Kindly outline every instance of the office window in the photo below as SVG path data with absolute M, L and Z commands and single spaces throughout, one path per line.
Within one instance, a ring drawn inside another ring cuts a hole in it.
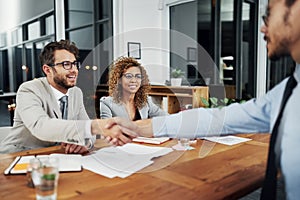
M 234 85 L 236 84 L 234 60 L 235 59 L 234 46 L 233 44 L 235 43 L 234 38 L 234 0 L 229 0 L 225 1 L 221 1 L 220 13 L 221 29 L 221 33 L 220 31 L 221 37 L 221 54 L 219 70 L 220 74 L 220 80 L 221 82 L 222 80 L 225 85 Z
M 32 62 L 33 58 L 33 45 L 32 43 L 28 43 L 24 45 L 25 47 L 25 55 L 26 53 L 25 61 L 22 65 L 22 68 L 24 76 L 24 81 L 31 80 L 34 74 L 34 70 L 33 72 L 34 67 Z
M 273 88 L 274 86 L 280 82 L 285 78 L 289 76 L 294 72 L 296 64 L 290 56 L 285 56 L 287 57 L 283 57 L 276 61 L 272 61 L 268 60 L 269 63 L 268 68 L 267 81 L 268 79 L 267 86 L 267 90 L 269 90 Z
M 185 3 L 170 7 L 170 29 L 175 31 L 170 31 L 170 70 L 176 69 L 180 69 L 184 72 L 185 76 L 182 81 L 182 85 L 198 85 L 202 83 L 201 78 L 205 74 L 199 74 L 201 66 L 198 66 L 197 61 L 197 27 L 198 29 L 197 20 L 197 1 Z M 193 43 L 188 42 L 183 38 L 181 37 L 181 33 L 193 39 Z
M 0 47 L 3 47 L 7 45 L 7 37 L 6 33 L 1 33 L 0 36 Z
M 99 41 L 103 41 L 109 38 L 110 37 L 111 37 L 109 29 L 109 23 L 103 23 L 101 24 L 97 24 L 96 27 L 97 32 L 96 36 L 96 40 Z
M 96 87 L 100 83 L 106 83 L 106 78 L 101 79 L 101 77 L 106 77 L 107 73 L 106 68 L 111 63 L 113 56 L 113 51 L 112 42 L 103 42 L 107 39 L 111 37 L 113 33 L 112 28 L 112 0 L 101 0 L 97 1 L 91 0 L 65 0 L 66 32 L 66 38 L 76 43 L 79 49 L 80 58 L 79 59 L 83 64 L 80 70 L 77 84 L 82 90 L 85 97 L 84 102 L 88 115 L 92 118 L 99 117 L 98 110 L 95 114 L 95 104 L 99 104 L 98 98 L 94 99 Z
M 31 40 L 39 38 L 41 36 L 40 23 L 41 22 L 38 21 L 28 24 L 28 40 Z
M 211 79 L 211 84 L 230 86 L 234 90 L 236 94 L 233 98 L 240 98 L 247 99 L 256 95 L 256 61 L 257 57 L 256 53 L 257 41 L 257 9 L 257 1 L 249 1 L 245 0 L 241 1 L 229 0 L 224 1 L 220 0 L 213 1 L 209 0 L 199 0 L 186 3 L 184 2 L 170 7 L 170 28 L 184 34 L 197 41 L 200 46 L 203 47 L 215 62 L 214 66 L 209 66 L 208 64 L 204 64 L 198 49 L 197 59 L 194 61 L 188 58 L 189 65 L 193 64 L 203 78 L 207 77 Z M 186 65 L 184 57 L 174 53 L 174 49 L 180 49 L 181 46 L 171 33 L 171 39 L 170 43 L 171 49 L 170 62 L 172 67 L 179 64 L 179 67 L 186 70 L 183 66 Z M 193 73 L 193 75 L 190 65 L 186 74 L 190 76 L 187 78 L 190 84 L 193 78 L 195 85 L 200 85 L 204 82 Z M 197 21 L 193 21 L 196 17 Z
M 72 31 L 69 32 L 69 38 L 70 40 L 75 42 L 77 46 L 80 50 L 80 61 L 82 62 L 89 52 L 94 48 L 93 41 L 91 38 L 93 38 L 93 36 L 92 27 L 86 27 L 88 28 L 84 28 Z
M 110 11 L 109 9 L 110 7 L 110 2 L 106 0 L 98 0 L 100 1 L 96 1 L 98 11 L 97 14 L 97 19 L 100 20 L 108 18 L 110 14 L 109 15 Z
M 34 51 L 34 66 L 35 66 L 33 70 L 34 70 L 34 76 L 33 78 L 43 77 L 44 75 L 42 71 L 41 64 L 40 59 L 39 61 L 39 56 L 41 52 L 41 51 L 43 48 L 45 46 L 50 42 L 54 40 L 54 38 L 50 38 L 50 39 L 45 40 L 37 42 L 36 42 L 34 46 L 35 46 Z
M 13 68 L 15 76 L 14 78 L 16 81 L 16 87 L 15 89 L 19 87 L 24 81 L 23 77 L 24 73 L 24 71 L 22 69 L 23 62 L 22 55 L 22 45 L 20 45 L 15 47 L 14 48 L 14 53 L 13 64 Z
M 91 24 L 93 21 L 93 1 L 91 0 L 83 0 L 85 1 L 79 0 L 68 0 L 67 6 L 68 10 L 67 14 L 68 18 L 67 23 L 66 21 L 67 27 L 68 28 L 72 28 L 88 24 Z
M 0 85 L 0 90 L 3 90 L 5 92 L 9 92 L 9 73 L 8 66 L 9 68 L 8 61 L 8 51 L 6 50 L 1 50 L 0 53 Z
M 45 29 L 46 35 L 54 34 L 55 32 L 54 20 L 54 16 L 52 15 L 48 17 L 46 17 L 45 22 Z
M 22 29 L 23 28 L 19 27 L 18 28 L 14 30 L 11 32 L 11 38 L 13 46 L 14 44 L 18 44 L 22 42 L 23 41 L 22 34 Z

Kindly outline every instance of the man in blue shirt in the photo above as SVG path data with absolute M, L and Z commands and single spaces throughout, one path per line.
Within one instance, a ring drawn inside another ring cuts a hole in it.
M 258 99 L 253 99 L 243 104 L 235 104 L 219 109 L 218 108 L 206 109 L 202 108 L 190 110 L 167 116 L 138 121 L 134 124 L 119 118 L 112 119 L 111 124 L 118 124 L 143 136 L 152 137 L 168 136 L 174 138 L 186 137 L 195 138 L 204 136 L 223 135 L 235 133 L 244 133 L 273 132 L 274 126 L 280 111 L 283 94 L 288 80 L 286 79 L 271 90 L 264 96 Z M 293 75 L 297 83 L 300 81 L 300 25 L 299 21 L 300 17 L 300 0 L 270 0 L 261 30 L 267 43 L 268 55 L 269 59 L 275 59 L 285 55 L 291 55 L 297 65 Z M 300 136 L 300 108 L 299 104 L 300 96 L 300 87 L 298 83 L 293 90 L 284 108 L 277 132 L 278 132 L 275 147 L 277 167 L 281 173 L 285 191 L 284 191 L 286 199 L 299 199 L 300 197 Z M 273 189 L 271 193 L 277 193 Z M 118 142 L 115 138 L 113 142 Z

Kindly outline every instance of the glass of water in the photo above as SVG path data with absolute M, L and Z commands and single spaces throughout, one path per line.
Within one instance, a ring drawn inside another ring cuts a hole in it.
M 36 168 L 32 169 L 32 178 L 34 185 L 36 189 L 36 199 L 39 200 L 56 200 L 57 198 L 57 189 L 59 174 L 58 163 L 58 159 L 56 158 L 41 158 L 40 161 L 40 166 Z
M 181 146 L 185 148 L 186 149 L 187 149 L 191 146 L 189 145 L 190 139 L 186 138 L 185 138 L 180 138 L 180 142 Z

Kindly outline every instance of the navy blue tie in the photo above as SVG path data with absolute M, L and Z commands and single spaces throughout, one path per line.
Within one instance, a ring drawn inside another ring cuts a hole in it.
M 261 195 L 261 200 L 275 200 L 276 198 L 277 179 L 277 175 L 278 169 L 276 163 L 276 158 L 275 149 L 276 139 L 278 134 L 278 130 L 282 116 L 287 101 L 292 93 L 293 90 L 297 84 L 297 82 L 294 77 L 295 76 L 291 76 L 287 82 L 283 97 L 282 99 L 280 111 L 276 120 L 271 136 L 269 148 L 268 160 L 265 178 Z

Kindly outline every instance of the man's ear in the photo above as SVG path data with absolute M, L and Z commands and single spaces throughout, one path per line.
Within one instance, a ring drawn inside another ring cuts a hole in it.
M 51 72 L 51 68 L 50 70 L 51 67 L 45 64 L 42 66 L 42 68 L 43 72 L 48 76 Z

